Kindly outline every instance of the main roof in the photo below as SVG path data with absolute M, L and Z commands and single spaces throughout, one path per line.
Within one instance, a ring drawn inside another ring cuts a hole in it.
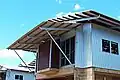
M 43 28 L 66 28 L 70 30 L 74 28 L 79 27 L 81 24 L 86 23 L 94 23 L 105 26 L 105 27 L 110 28 L 115 30 L 120 31 L 120 21 L 110 17 L 97 12 L 92 10 L 87 10 L 89 11 L 86 11 L 70 14 L 63 16 L 52 19 L 50 19 L 41 23 L 35 27 L 31 30 L 16 41 L 11 45 L 7 48 L 10 49 L 23 50 L 28 51 L 35 52 L 38 47 L 38 45 L 42 43 L 42 42 L 47 40 L 50 39 L 49 35 L 47 34 L 45 30 L 41 30 L 40 28 L 42 27 Z M 52 36 L 56 37 L 61 35 L 69 31 L 67 30 L 50 30 L 52 31 L 48 31 L 52 34 Z

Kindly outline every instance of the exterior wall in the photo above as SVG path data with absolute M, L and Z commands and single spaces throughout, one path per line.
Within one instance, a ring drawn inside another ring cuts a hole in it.
M 92 55 L 93 53 L 92 57 L 93 57 L 92 63 L 93 61 L 92 66 L 97 67 L 103 68 L 114 69 L 120 70 L 120 62 L 119 64 L 120 58 L 120 33 L 116 31 L 114 31 L 110 29 L 105 28 L 101 26 L 95 25 L 94 23 L 92 31 Z M 117 42 L 118 44 L 119 51 L 119 55 L 117 55 L 110 53 L 102 52 L 102 39 L 104 39 Z
M 75 43 L 75 67 L 83 68 L 90 67 L 98 67 L 102 68 L 115 69 L 119 70 L 120 68 L 120 64 L 118 63 L 117 63 L 120 59 L 120 55 L 110 54 L 111 53 L 102 52 L 102 39 L 104 39 L 116 42 L 118 43 L 119 49 L 120 51 L 120 33 L 119 33 L 116 31 L 114 31 L 110 29 L 100 26 L 94 24 L 94 25 L 90 23 L 86 23 L 80 26 L 80 27 L 75 30 L 77 31 L 71 31 L 61 36 L 62 39 L 64 40 L 75 35 L 76 36 Z M 87 71 L 86 76 L 86 78 L 91 78 L 91 80 L 93 80 L 94 74 L 92 77 L 91 75 L 93 74 L 92 71 Z
M 84 57 L 83 48 L 83 33 L 81 32 L 83 32 L 82 28 L 83 30 L 82 25 L 80 28 L 76 30 L 76 34 L 75 43 L 75 66 L 78 67 L 83 66 L 81 67 L 85 66 L 84 60 L 85 62 L 83 55 Z
M 60 40 L 63 41 L 61 40 L 65 40 L 71 37 L 75 36 L 75 66 L 78 67 L 82 68 L 92 66 L 92 49 L 91 45 L 92 39 L 92 27 L 90 23 L 86 23 L 80 26 L 75 30 L 71 30 L 71 31 L 67 33 L 62 35 Z M 43 57 L 40 58 L 44 60 L 41 60 L 41 64 L 43 65 L 42 63 L 43 61 L 45 65 L 44 59 L 46 58 Z M 47 59 L 47 65 L 49 61 L 49 57 L 47 56 L 47 57 L 46 61 Z M 40 67 L 40 63 L 38 63 L 38 66 Z M 42 45 L 43 50 L 47 48 L 45 48 L 44 49 Z M 42 69 L 42 68 L 38 68 L 40 69 L 38 70 Z M 50 51 L 48 49 L 48 52 L 47 53 Z M 41 48 L 40 51 L 42 50 Z M 44 55 L 46 56 L 45 53 Z M 38 62 L 40 61 L 39 59 Z M 39 56 L 41 56 L 40 54 Z M 47 54 L 48 55 L 50 54 Z
M 48 68 L 59 68 L 59 50 L 55 44 L 54 42 L 49 40 L 49 41 L 46 42 L 40 45 L 39 50 L 39 52 L 37 54 L 37 63 L 36 61 L 37 65 L 37 71 Z M 59 45 L 59 40 L 60 39 L 56 40 Z
M 34 73 L 23 72 L 10 70 L 7 70 L 6 75 L 6 80 L 15 80 L 15 75 L 23 75 L 23 80 L 35 80 L 35 78 Z
M 113 69 L 120 69 L 120 64 L 118 63 L 117 63 L 120 59 L 120 55 L 111 54 L 104 52 L 102 52 L 102 39 L 106 39 L 108 40 L 117 42 L 118 44 L 120 46 L 120 33 L 119 33 L 116 31 L 114 31 L 110 29 L 100 26 L 94 24 L 94 25 L 90 23 L 86 23 L 82 25 L 74 31 L 74 30 L 67 33 L 61 36 L 62 40 L 69 39 L 67 38 L 71 37 L 75 35 L 76 36 L 75 39 L 75 67 L 83 68 L 90 67 L 97 67 Z M 119 46 L 119 50 L 120 50 L 120 48 Z M 118 52 L 120 53 L 120 51 Z
M 75 66 L 78 67 L 82 68 L 89 67 L 98 67 L 102 68 L 115 69 L 120 70 L 120 64 L 118 62 L 120 59 L 120 55 L 117 55 L 110 53 L 102 52 L 102 39 L 104 39 L 116 42 L 118 43 L 119 53 L 120 54 L 120 33 L 116 31 L 100 26 L 99 26 L 95 24 L 94 25 L 92 24 L 87 23 L 85 24 L 78 29 L 76 31 L 76 43 L 75 50 L 76 48 L 75 53 Z
M 49 67 L 49 62 L 50 48 L 50 41 L 48 41 L 46 42 L 41 45 L 40 45 L 39 50 L 38 57 L 39 55 L 38 60 L 38 70 L 44 69 Z
M 91 45 L 92 39 L 92 27 L 90 23 L 87 23 L 81 26 L 80 27 L 80 28 L 76 30 L 76 39 L 75 54 L 75 66 L 78 67 L 83 68 L 87 67 L 92 66 L 92 49 Z
M 69 74 L 73 74 L 73 69 L 69 68 L 69 65 L 61 67 L 61 65 L 58 66 L 60 67 L 58 72 L 57 70 L 55 73 L 50 73 L 52 74 L 48 75 L 47 72 L 51 72 L 49 71 L 51 70 L 45 71 L 46 70 L 41 71 L 43 70 L 39 71 L 40 69 L 39 67 L 38 71 L 36 75 L 36 78 L 37 80 L 42 79 L 47 79 L 45 78 L 49 79 L 55 77 L 62 76 L 60 75 L 64 76 Z M 61 64 L 61 60 L 59 59 L 61 54 L 60 51 L 59 49 L 58 51 L 58 48 L 54 43 L 53 41 L 52 44 L 53 42 L 52 46 L 53 46 L 51 54 L 52 58 L 51 56 L 51 61 L 55 61 L 50 63 L 53 63 L 51 64 L 51 67 L 56 67 L 60 62 Z M 60 41 L 63 41 L 67 39 L 76 35 L 75 33 L 76 33 L 75 29 L 72 30 L 60 36 Z M 39 58 L 40 54 L 38 57 L 38 65 L 40 68 L 41 64 L 39 63 L 40 59 L 39 60 L 40 56 Z M 59 41 L 58 39 L 58 43 L 59 45 Z M 41 50 L 40 48 L 39 52 Z M 52 66 L 53 65 L 54 63 L 54 66 Z M 51 71 L 52 72 L 52 69 Z M 54 72 L 54 69 L 53 71 Z
M 75 68 L 74 73 L 74 80 L 95 80 L 95 78 L 94 69 L 92 68 Z

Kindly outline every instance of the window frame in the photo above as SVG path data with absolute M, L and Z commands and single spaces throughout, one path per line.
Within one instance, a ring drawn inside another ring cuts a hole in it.
M 111 53 L 114 54 L 119 55 L 119 46 L 117 42 L 111 41 Z M 113 53 L 115 52 L 112 52 L 112 42 L 113 44 L 117 44 L 116 47 L 117 45 L 116 49 L 117 47 L 117 52 Z
M 66 55 L 69 58 L 69 60 L 72 60 L 71 58 L 72 58 L 71 55 L 74 55 L 74 58 L 73 58 L 74 59 L 73 61 L 71 61 L 73 65 L 75 63 L 75 36 L 73 36 L 68 38 L 60 41 L 60 46 L 64 45 L 64 47 L 65 49 L 62 49 L 64 53 L 66 54 Z M 62 67 L 62 66 L 67 66 L 67 65 L 70 65 L 69 62 L 66 60 L 66 58 L 63 56 L 63 54 L 60 53 L 60 67 Z M 66 54 L 66 41 L 69 40 L 69 53 L 68 54 Z M 71 44 L 72 44 L 72 40 L 74 38 L 74 52 L 71 49 L 72 49 Z M 64 60 L 64 64 L 62 64 L 63 61 L 62 61 L 62 58 Z M 62 43 L 64 43 L 63 45 Z M 72 53 L 71 52 L 72 51 Z M 74 53 L 72 54 L 72 53 Z M 62 47 L 61 47 L 62 48 Z
M 18 79 L 19 79 L 19 75 L 15 75 L 15 80 Z
M 16 75 L 15 76 L 15 80 L 23 80 L 23 75 Z M 16 77 L 17 76 L 17 79 Z M 22 77 L 22 78 L 21 79 L 21 77 Z
M 111 41 L 106 39 L 102 39 L 102 52 L 111 53 L 112 54 L 119 55 L 119 43 L 114 41 Z M 109 43 L 109 51 L 108 52 L 103 50 L 103 40 L 106 41 L 110 42 Z M 117 45 L 117 53 L 113 53 L 112 50 L 112 43 L 118 44 Z
M 111 42 L 110 41 L 106 39 L 102 39 L 102 51 L 108 53 L 112 52 L 111 51 L 110 48 L 111 50 L 111 44 L 110 46 Z M 108 41 L 108 43 L 109 51 L 105 51 L 104 47 L 105 48 L 107 48 L 103 45 L 105 45 L 104 42 L 104 41 Z

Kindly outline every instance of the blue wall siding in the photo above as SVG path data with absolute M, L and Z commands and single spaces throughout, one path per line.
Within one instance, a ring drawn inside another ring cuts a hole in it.
M 92 29 L 92 28 L 91 24 L 87 23 L 83 25 L 78 29 L 77 28 L 76 35 L 76 39 L 75 54 L 75 66 L 77 67 L 81 67 L 82 68 L 92 66 L 92 48 L 91 50 L 92 46 L 91 48 L 92 36 L 91 38 L 92 32 L 91 33 Z
M 76 67 L 80 67 L 81 65 L 81 67 L 85 65 L 84 62 L 85 61 L 83 55 L 84 57 L 83 48 L 83 35 L 82 30 L 83 32 L 82 27 L 82 25 L 80 28 L 76 30 L 75 44 L 75 65 Z
M 15 75 L 23 75 L 23 80 L 35 80 L 35 76 L 34 73 L 25 72 L 21 71 L 9 70 L 7 70 L 6 73 L 6 79 L 4 80 L 16 80 L 15 77 Z
M 105 28 L 94 24 L 92 30 L 92 58 L 93 56 L 92 60 L 93 64 L 92 62 L 92 66 L 103 68 L 116 69 L 120 69 L 120 53 L 119 55 L 111 54 L 113 53 L 102 52 L 102 39 L 104 39 L 112 41 L 117 42 L 119 47 L 119 54 L 120 52 L 120 33 L 116 31 L 114 31 L 110 29 Z

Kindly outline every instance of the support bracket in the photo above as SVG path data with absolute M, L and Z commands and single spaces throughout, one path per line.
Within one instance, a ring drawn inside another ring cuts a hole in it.
M 61 52 L 69 63 L 71 65 L 72 65 L 71 61 L 69 59 L 65 54 L 61 48 L 52 36 L 47 29 L 46 31 L 50 37 L 56 45 Z
M 67 28 L 47 28 L 43 27 L 45 28 L 41 27 L 39 28 L 42 30 L 71 30 Z

